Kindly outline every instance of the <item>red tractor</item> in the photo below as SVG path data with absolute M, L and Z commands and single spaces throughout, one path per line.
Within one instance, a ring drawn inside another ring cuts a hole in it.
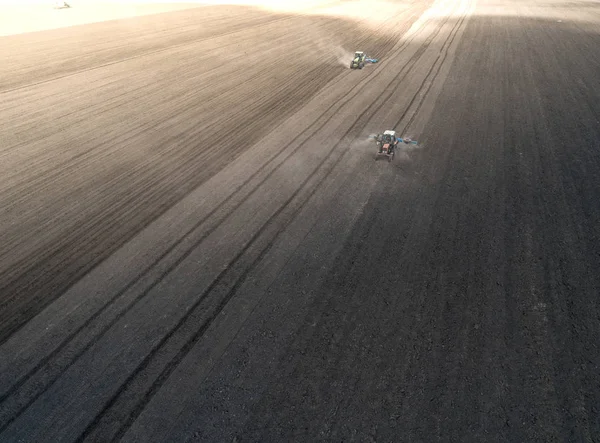
M 376 155 L 375 159 L 378 160 L 380 156 L 385 156 L 388 158 L 388 162 L 391 162 L 394 156 L 395 152 L 398 142 L 395 131 L 387 130 L 382 134 L 376 135 L 376 140 L 378 147 L 378 151 Z

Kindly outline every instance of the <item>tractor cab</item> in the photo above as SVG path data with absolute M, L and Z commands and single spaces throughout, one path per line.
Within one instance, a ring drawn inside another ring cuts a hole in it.
M 394 143 L 396 140 L 396 135 L 395 131 L 389 130 L 387 130 L 383 133 L 382 140 L 385 143 Z

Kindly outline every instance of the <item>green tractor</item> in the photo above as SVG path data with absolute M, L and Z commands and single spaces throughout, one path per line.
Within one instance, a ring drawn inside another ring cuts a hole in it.
M 360 51 L 356 51 L 354 55 L 354 57 L 350 65 L 350 69 L 361 69 L 364 67 L 365 63 L 366 56 L 364 52 Z

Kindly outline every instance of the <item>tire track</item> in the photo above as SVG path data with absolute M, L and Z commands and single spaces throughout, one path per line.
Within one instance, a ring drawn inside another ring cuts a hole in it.
M 445 62 L 449 49 L 452 45 L 459 30 L 466 18 L 468 13 L 468 10 L 460 19 L 458 24 L 451 32 L 451 38 L 445 42 L 438 56 L 425 77 L 417 93 L 414 95 L 405 111 L 393 127 L 398 127 L 409 111 L 427 82 L 429 81 L 429 84 L 424 93 L 421 97 L 417 106 L 408 122 L 404 126 L 400 133 L 404 133 L 413 122 L 418 114 L 421 107 L 428 95 L 441 69 Z M 433 72 L 436 67 L 437 64 L 437 68 L 433 74 Z

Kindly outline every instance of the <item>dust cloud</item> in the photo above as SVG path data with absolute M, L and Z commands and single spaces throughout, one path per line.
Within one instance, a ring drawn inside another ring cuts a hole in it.
M 328 63 L 340 65 L 349 69 L 355 49 L 351 49 L 344 46 L 338 38 L 322 28 L 319 23 L 309 18 L 304 18 L 304 27 L 306 37 L 315 50 L 322 63 Z

